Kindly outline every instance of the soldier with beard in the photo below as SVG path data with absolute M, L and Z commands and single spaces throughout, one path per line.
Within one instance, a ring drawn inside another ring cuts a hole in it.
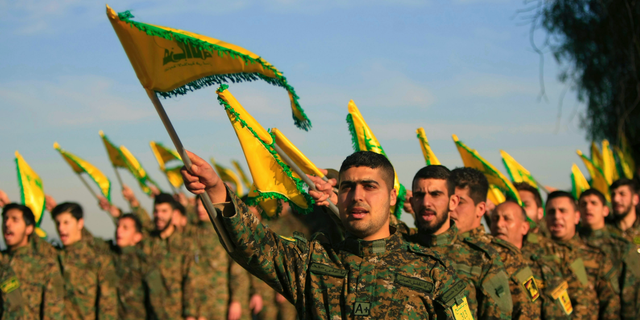
M 541 195 L 538 189 L 526 182 L 522 182 L 518 183 L 513 183 L 520 197 L 527 216 L 534 224 L 532 225 L 529 233 L 534 234 L 538 234 L 548 238 L 549 232 L 544 219 L 544 209 Z
M 638 311 L 640 295 L 640 254 L 634 245 L 621 236 L 610 232 L 612 227 L 605 225 L 605 217 L 609 215 L 609 209 L 606 205 L 606 200 L 604 195 L 599 191 L 595 189 L 589 189 L 581 193 L 579 200 L 579 207 L 581 219 L 581 226 L 579 234 L 582 240 L 590 246 L 601 249 L 612 261 L 619 278 L 613 282 L 614 286 L 618 284 L 620 288 L 621 310 L 621 318 L 626 320 L 637 319 L 640 315 Z
M 617 273 L 610 259 L 599 249 L 589 246 L 581 241 L 576 231 L 576 227 L 580 220 L 580 214 L 572 194 L 564 191 L 554 191 L 547 197 L 546 212 L 546 220 L 553 240 L 569 249 L 569 256 L 562 259 L 564 263 L 562 272 L 566 276 L 572 278 L 568 285 L 569 293 L 574 311 L 574 317 L 582 319 L 620 319 L 620 301 L 617 291 Z
M 196 315 L 188 313 L 184 307 L 184 302 L 193 299 L 193 290 L 188 279 L 188 271 L 193 263 L 194 251 L 192 244 L 184 239 L 184 235 L 176 230 L 175 226 L 172 222 L 172 217 L 178 214 L 179 206 L 173 197 L 168 194 L 161 193 L 154 198 L 154 209 L 153 213 L 155 229 L 143 242 L 142 246 L 144 254 L 157 264 L 166 292 L 164 303 L 164 308 L 170 319 L 191 318 Z
M 612 202 L 613 215 L 611 223 L 612 231 L 620 235 L 636 245 L 637 248 L 640 249 L 640 219 L 636 210 L 640 199 L 637 191 L 637 187 L 633 181 L 625 178 L 614 181 L 611 185 L 610 190 Z
M 565 291 L 566 282 L 560 270 L 560 264 L 553 258 L 549 259 L 538 253 L 530 253 L 526 250 L 524 238 L 530 230 L 525 209 L 513 200 L 507 200 L 497 206 L 491 214 L 491 230 L 494 237 L 508 242 L 512 244 L 523 252 L 523 256 L 534 274 L 522 281 L 524 291 L 530 296 L 539 311 L 541 319 L 570 319 L 571 303 L 564 304 L 559 294 Z M 537 243 L 528 242 L 529 246 L 533 246 L 533 251 L 538 249 Z
M 15 281 L 9 280 L 0 284 L 3 292 L 9 293 L 13 286 L 19 286 L 22 298 L 24 317 L 30 319 L 64 319 L 64 286 L 57 262 L 52 256 L 40 254 L 30 243 L 30 238 L 39 237 L 34 233 L 35 223 L 35 218 L 30 208 L 21 204 L 11 203 L 4 207 L 2 214 L 3 222 L 3 232 L 5 243 L 8 248 L 1 253 L 7 260 L 7 267 L 14 270 L 16 274 Z
M 517 319 L 531 319 L 540 317 L 539 310 L 533 303 L 533 298 L 524 288 L 525 282 L 533 276 L 532 272 L 518 248 L 509 243 L 486 234 L 485 229 L 481 224 L 482 219 L 486 212 L 486 205 L 489 186 L 487 179 L 478 169 L 466 168 L 457 168 L 451 171 L 451 178 L 455 187 L 455 193 L 459 198 L 459 204 L 452 212 L 452 218 L 458 226 L 461 238 L 468 238 L 494 248 L 498 253 L 508 275 L 510 275 L 509 287 L 513 301 L 513 311 L 512 318 Z
M 311 240 L 296 235 L 292 238 L 280 236 L 262 225 L 239 198 L 227 189 L 210 165 L 198 156 L 187 152 L 193 164 L 188 172 L 184 167 L 181 172 L 187 188 L 195 194 L 207 193 L 216 205 L 223 232 L 228 234 L 235 248 L 230 254 L 238 263 L 263 280 L 296 306 L 299 315 L 303 318 L 336 319 L 435 318 L 471 317 L 464 294 L 467 285 L 455 275 L 454 270 L 447 268 L 442 256 L 418 245 L 405 242 L 397 231 L 389 226 L 389 210 L 396 202 L 396 192 L 393 186 L 394 169 L 385 156 L 370 152 L 357 152 L 346 158 L 341 167 L 339 193 L 336 197 L 330 185 L 317 177 L 312 178 L 319 192 L 312 192 L 323 206 L 328 196 L 337 204 L 347 235 L 345 241 L 333 246 L 319 234 Z

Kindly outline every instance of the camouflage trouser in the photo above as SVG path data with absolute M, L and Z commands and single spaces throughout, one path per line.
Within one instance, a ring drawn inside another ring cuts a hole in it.
M 276 300 L 277 293 L 273 289 L 268 288 L 268 290 L 264 290 L 260 293 L 263 299 L 263 309 L 259 314 L 254 317 L 254 319 L 261 320 L 297 320 L 297 313 L 294 305 L 287 301 L 285 301 L 279 304 Z

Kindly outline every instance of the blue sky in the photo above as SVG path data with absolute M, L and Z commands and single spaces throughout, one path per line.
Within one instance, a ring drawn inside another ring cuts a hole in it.
M 422 125 L 438 158 L 450 168 L 463 165 L 450 136 L 454 134 L 505 173 L 498 151 L 503 148 L 548 186 L 570 189 L 570 166 L 579 160 L 574 150 L 589 148 L 578 123 L 584 107 L 570 90 L 564 97 L 562 115 L 558 123 L 558 102 L 567 86 L 556 79 L 560 68 L 549 53 L 545 54 L 544 78 L 548 100 L 540 99 L 539 58 L 529 43 L 529 27 L 516 12 L 524 7 L 523 1 L 495 0 L 421 1 L 311 1 L 285 0 L 269 2 L 247 1 L 113 1 L 108 4 L 117 11 L 132 10 L 135 20 L 187 30 L 229 42 L 253 51 L 283 71 L 301 98 L 300 102 L 314 125 L 309 133 L 294 128 L 285 90 L 260 82 L 230 85 L 230 91 L 264 127 L 278 127 L 319 166 L 338 168 L 344 157 L 353 151 L 345 119 L 349 99 L 354 100 L 395 166 L 401 182 L 408 186 L 414 173 L 425 164 L 414 131 Z M 169 189 L 148 146 L 151 139 L 170 145 L 170 140 L 131 67 L 105 13 L 103 2 L 69 0 L 65 1 L 0 1 L 0 29 L 5 43 L 0 53 L 0 106 L 3 121 L 0 127 L 0 188 L 19 201 L 13 152 L 17 149 L 42 177 L 46 191 L 59 201 L 79 201 L 84 207 L 87 227 L 96 234 L 110 239 L 115 228 L 52 145 L 57 140 L 63 148 L 94 164 L 112 179 L 114 203 L 126 207 L 97 132 L 102 129 L 115 143 L 125 145 L 165 189 Z M 214 87 L 163 102 L 185 146 L 203 157 L 213 156 L 223 165 L 236 158 L 246 167 L 242 151 L 223 109 L 217 102 Z M 151 203 L 127 172 L 121 174 L 149 209 Z M 52 237 L 56 234 L 48 214 L 42 225 Z M 539 42 L 544 36 L 540 31 L 535 37 Z

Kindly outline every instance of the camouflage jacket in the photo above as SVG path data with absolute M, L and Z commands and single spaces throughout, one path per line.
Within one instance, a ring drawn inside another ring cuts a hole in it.
M 624 231 L 623 232 L 620 226 L 618 221 L 614 221 L 609 224 L 609 231 L 620 236 L 625 238 L 630 242 L 636 245 L 637 248 L 640 249 L 640 219 L 639 212 L 636 212 L 637 216 L 635 221 L 631 227 Z
M 193 262 L 194 254 L 193 244 L 186 240 L 183 234 L 176 230 L 168 237 L 163 239 L 155 231 L 142 241 L 142 246 L 144 254 L 152 261 L 157 264 L 157 268 L 159 269 L 166 294 L 163 304 L 165 310 L 171 319 L 176 319 L 189 316 L 196 316 L 185 311 L 186 301 L 193 300 L 193 289 L 190 285 L 191 283 L 188 279 L 188 273 Z
M 37 236 L 33 236 L 29 238 L 30 245 L 34 251 L 40 255 L 48 257 L 53 259 L 54 261 L 57 260 L 58 255 L 58 251 L 56 247 L 55 247 L 44 239 Z
M 539 297 L 534 302 L 540 310 L 541 319 L 571 319 L 570 315 L 573 309 L 568 293 L 568 282 L 563 275 L 561 267 L 562 263 L 561 259 L 567 256 L 566 248 L 558 245 L 539 234 L 530 233 L 525 237 L 521 251 L 523 257 L 527 262 L 531 269 L 535 278 L 540 293 Z M 551 250 L 544 250 L 550 246 Z M 558 255 L 552 254 L 559 251 Z
M 410 235 L 407 240 L 420 244 L 435 251 L 450 260 L 458 276 L 472 285 L 471 293 L 468 298 L 471 309 L 475 319 L 511 319 L 513 304 L 506 272 L 497 252 L 491 248 L 468 238 L 462 238 L 458 233 L 457 225 L 451 220 L 451 227 L 445 232 L 439 235 L 419 235 L 416 229 L 409 229 L 402 222 L 398 222 L 402 230 L 406 230 Z M 499 293 L 500 288 L 502 288 L 502 293 Z
M 131 246 L 122 248 L 112 245 L 111 250 L 116 273 L 118 280 L 117 288 L 118 296 L 118 314 L 120 319 L 170 319 L 164 308 L 164 299 L 166 294 L 158 266 L 144 254 L 139 246 Z
M 220 217 L 235 247 L 231 255 L 241 265 L 268 284 L 295 305 L 300 318 L 329 319 L 378 319 L 387 318 L 410 319 L 453 319 L 454 312 L 471 317 L 465 294 L 468 289 L 467 283 L 457 277 L 454 270 L 446 267 L 440 255 L 419 245 L 406 243 L 395 229 L 389 238 L 372 241 L 366 241 L 349 237 L 334 247 L 323 240 L 319 234 L 311 241 L 296 233 L 293 238 L 279 236 L 261 224 L 242 201 L 232 192 L 228 192 L 231 203 L 217 204 L 217 210 L 226 210 L 234 214 L 229 217 Z
M 250 282 L 248 273 L 240 266 L 232 260 L 223 247 L 218 238 L 210 221 L 200 221 L 197 226 L 187 225 L 184 231 L 185 237 L 195 245 L 195 249 L 193 263 L 189 271 L 189 280 L 194 291 L 194 298 L 185 302 L 186 313 L 209 319 L 227 319 L 228 306 L 231 301 L 240 302 L 243 306 L 242 319 L 251 319 L 251 314 L 248 310 L 249 290 Z
M 58 258 L 64 281 L 65 299 L 65 318 L 70 320 L 83 319 L 117 319 L 117 280 L 113 263 L 110 256 L 100 248 L 95 246 L 94 239 L 81 238 L 81 240 L 60 250 Z
M 25 315 L 25 303 L 23 300 L 23 296 L 20 287 L 20 283 L 14 271 L 9 264 L 9 259 L 3 255 L 0 255 L 0 319 L 22 319 Z
M 590 230 L 584 227 L 580 231 L 580 236 L 583 241 L 592 247 L 596 247 L 603 251 L 612 261 L 615 269 L 619 276 L 618 285 L 620 289 L 621 311 L 621 319 L 638 319 L 640 316 L 640 286 L 640 254 L 634 245 L 621 236 L 610 233 L 610 227 L 605 226 L 605 228 L 598 230 Z
M 505 269 L 510 278 L 509 287 L 513 301 L 512 319 L 535 319 L 540 317 L 540 310 L 534 303 L 534 298 L 538 292 L 533 273 L 517 247 L 503 240 L 494 237 L 486 233 L 483 225 L 460 235 L 463 238 L 470 238 L 492 247 L 498 252 Z
M 132 213 L 137 216 L 141 223 L 143 227 L 143 232 L 146 236 L 151 233 L 155 230 L 155 225 L 149 214 L 142 206 L 137 206 L 139 207 L 133 207 L 132 209 Z
M 7 250 L 3 252 L 7 259 L 8 265 L 14 272 L 20 287 L 24 311 L 24 315 L 22 319 L 63 319 L 64 315 L 64 288 L 61 274 L 56 259 L 50 256 L 45 256 L 38 253 L 31 245 L 28 245 L 13 251 Z
M 618 276 L 611 260 L 600 250 L 590 246 L 581 241 L 579 235 L 575 234 L 573 238 L 568 241 L 560 242 L 567 246 L 571 251 L 572 259 L 566 261 L 572 261 L 568 267 L 573 272 L 577 279 L 587 289 L 582 293 L 589 298 L 589 304 L 585 306 L 583 310 L 574 315 L 584 319 L 619 319 L 620 308 L 619 289 L 617 281 Z

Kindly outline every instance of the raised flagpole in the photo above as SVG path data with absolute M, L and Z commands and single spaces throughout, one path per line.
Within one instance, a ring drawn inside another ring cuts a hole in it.
M 177 151 L 181 156 L 186 169 L 191 170 L 192 163 L 186 153 L 182 143 L 177 134 L 171 122 L 155 92 L 145 88 L 145 89 L 159 116 Z M 214 227 L 223 243 L 229 252 L 233 252 L 234 248 L 233 244 L 227 234 L 219 219 L 217 219 L 217 213 L 209 196 L 205 191 L 204 193 L 200 195 L 204 206 Z

